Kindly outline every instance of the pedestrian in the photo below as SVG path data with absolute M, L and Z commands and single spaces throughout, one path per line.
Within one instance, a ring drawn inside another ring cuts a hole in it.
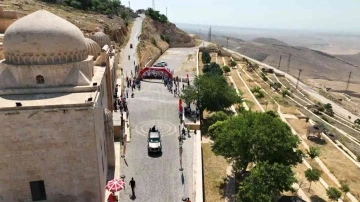
M 132 197 L 135 197 L 135 190 L 134 190 L 136 186 L 136 184 L 132 176 L 130 183 L 129 181 L 129 185 L 131 186 L 132 193 Z
M 184 90 L 184 84 L 182 84 L 182 90 Z
M 190 126 L 189 125 L 185 126 L 187 127 L 187 131 L 189 138 L 190 136 Z
M 128 99 L 128 89 L 126 89 L 126 96 Z
M 190 198 L 188 197 L 186 201 L 187 202 L 191 202 Z

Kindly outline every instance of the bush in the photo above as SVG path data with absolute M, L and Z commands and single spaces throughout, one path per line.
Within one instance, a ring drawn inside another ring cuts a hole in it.
M 285 89 L 283 90 L 282 91 L 282 95 L 283 97 L 290 96 L 291 95 L 290 91 L 289 91 Z
M 232 67 L 234 67 L 238 64 L 236 62 L 232 60 L 230 63 L 231 68 Z
M 164 15 L 159 13 L 161 12 L 157 11 L 156 11 L 151 8 L 148 8 L 145 13 L 145 14 L 151 18 L 156 21 L 158 21 L 162 23 L 167 23 L 168 21 L 167 17 Z
M 229 73 L 231 71 L 229 67 L 227 66 L 223 66 L 223 68 L 222 68 L 225 73 Z
M 160 36 L 162 40 L 168 42 L 166 43 L 170 44 L 170 37 L 166 35 L 160 35 Z
M 74 0 L 70 2 L 70 6 L 76 8 L 81 8 L 82 6 L 80 2 L 75 0 Z
M 98 12 L 104 14 L 114 14 L 119 15 L 119 14 L 121 7 L 121 2 L 116 0 L 95 0 L 91 1 L 87 0 L 65 0 L 64 2 L 68 5 L 75 8 L 79 9 L 88 10 L 90 9 L 96 12 Z

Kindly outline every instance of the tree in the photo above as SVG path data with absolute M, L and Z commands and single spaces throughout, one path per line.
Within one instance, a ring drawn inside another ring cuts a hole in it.
M 225 73 L 229 73 L 231 71 L 229 67 L 227 66 L 223 66 L 223 68 L 222 68 Z
M 128 13 L 124 10 L 122 10 L 120 14 L 120 17 L 126 21 L 128 20 Z
M 313 159 L 319 156 L 320 154 L 320 152 L 318 148 L 316 147 L 310 147 L 308 151 L 307 149 L 307 154 L 309 155 L 311 159 Z
M 333 113 L 332 105 L 329 103 L 328 103 L 323 106 L 325 111 L 324 111 L 327 115 L 332 116 L 333 116 L 334 112 Z
M 237 195 L 237 201 L 246 202 L 262 202 L 275 201 L 279 194 L 284 191 L 292 191 L 292 184 L 296 182 L 296 180 L 290 166 L 274 163 L 276 164 L 272 164 L 265 162 L 256 165 L 256 167 L 252 170 L 250 175 L 245 179 L 240 187 L 239 191 Z
M 190 103 L 194 102 L 198 100 L 200 105 L 199 108 L 201 115 L 204 109 L 210 111 L 220 111 L 231 106 L 236 103 L 240 103 L 241 99 L 236 93 L 235 89 L 230 86 L 227 82 L 225 77 L 223 75 L 211 74 L 204 74 L 195 78 L 194 83 L 183 90 L 181 97 L 186 103 Z
M 211 59 L 211 57 L 209 53 L 210 52 L 204 51 L 202 54 L 202 60 L 203 64 L 207 64 L 210 63 Z
M 305 176 L 310 183 L 308 191 L 309 192 L 311 187 L 311 183 L 314 182 L 318 181 L 319 180 L 321 175 L 321 171 L 317 169 L 312 169 L 310 168 L 305 171 Z
M 203 71 L 204 74 L 215 74 L 222 75 L 223 73 L 222 69 L 220 67 L 217 63 L 213 62 L 209 64 L 205 64 L 202 71 Z
M 225 121 L 222 127 L 218 127 L 214 132 L 214 141 L 213 150 L 216 154 L 221 155 L 234 162 L 234 170 L 237 172 L 244 172 L 251 161 L 256 163 L 268 161 L 270 163 L 278 163 L 286 165 L 294 165 L 302 161 L 302 155 L 298 150 L 294 151 L 293 148 L 296 148 L 299 143 L 299 139 L 291 133 L 289 126 L 278 118 L 266 113 L 262 113 L 247 111 L 246 111 Z
M 340 189 L 345 195 L 346 193 L 350 192 L 350 189 L 348 185 L 347 184 L 343 184 L 342 182 Z
M 360 126 L 360 119 L 359 118 L 355 120 L 354 123 L 358 126 Z
M 326 191 L 328 198 L 332 201 L 336 201 L 341 197 L 341 193 L 337 188 L 333 187 L 329 187 Z
M 233 59 L 230 63 L 231 68 L 232 67 L 235 67 L 237 64 Z

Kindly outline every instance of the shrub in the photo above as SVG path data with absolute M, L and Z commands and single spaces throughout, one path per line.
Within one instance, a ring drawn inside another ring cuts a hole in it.
M 167 23 L 168 21 L 167 17 L 164 15 L 159 13 L 161 12 L 157 11 L 156 11 L 151 8 L 148 8 L 145 13 L 145 14 L 151 18 L 156 21 L 158 21 L 162 23 Z
M 285 89 L 283 90 L 282 91 L 282 95 L 283 97 L 290 96 L 291 95 L 290 91 L 289 91 Z
M 170 44 L 170 37 L 166 35 L 160 35 L 160 36 L 162 40 L 168 42 L 166 43 Z
M 232 67 L 234 67 L 238 64 L 236 62 L 232 60 L 230 63 L 231 68 Z
M 209 53 L 210 52 L 204 51 L 202 54 L 202 59 L 201 57 L 203 64 L 206 64 L 210 63 L 211 59 L 211 57 Z
M 227 66 L 223 66 L 223 68 L 222 68 L 225 73 L 229 73 L 231 71 L 229 67 Z
M 75 0 L 74 0 L 70 2 L 70 6 L 76 8 L 81 8 L 82 6 L 80 2 Z

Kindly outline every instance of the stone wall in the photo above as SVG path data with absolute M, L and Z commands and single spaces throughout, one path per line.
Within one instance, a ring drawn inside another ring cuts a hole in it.
M 19 111 L 14 114 L 9 114 L 5 112 L 0 112 L 0 127 L 2 131 L 0 135 L 0 201 L 8 202 L 13 201 L 32 202 L 29 182 L 32 181 L 44 180 L 46 191 L 47 201 L 58 202 L 68 201 L 77 202 L 97 202 L 102 201 L 103 192 L 104 184 L 105 174 L 102 170 L 101 161 L 99 163 L 99 156 L 104 154 L 100 153 L 103 133 L 103 115 L 100 115 L 100 107 L 94 109 L 92 108 L 60 110 L 55 110 Z
M 91 56 L 89 56 L 88 59 L 80 62 L 71 63 L 67 64 L 51 65 L 13 65 L 7 64 L 3 60 L 0 64 L 0 88 L 20 88 L 41 87 L 64 86 L 84 86 L 89 85 L 94 74 L 93 69 L 94 63 Z M 41 75 L 44 77 L 45 83 L 40 85 L 36 84 L 36 76 Z

